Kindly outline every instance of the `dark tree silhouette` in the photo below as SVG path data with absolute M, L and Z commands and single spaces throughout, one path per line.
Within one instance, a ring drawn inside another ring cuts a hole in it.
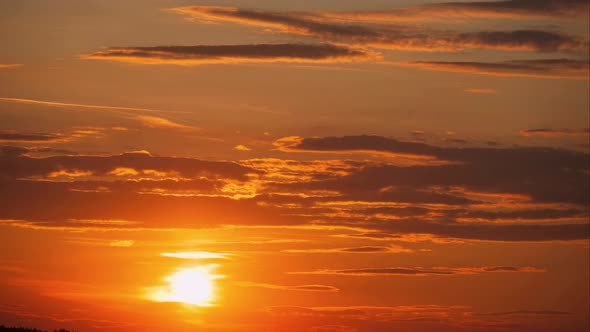
M 48 331 L 36 329 L 36 328 L 15 327 L 9 327 L 2 325 L 0 325 L 0 332 L 48 332 Z M 74 332 L 64 329 L 60 329 L 58 330 L 54 330 L 51 332 Z

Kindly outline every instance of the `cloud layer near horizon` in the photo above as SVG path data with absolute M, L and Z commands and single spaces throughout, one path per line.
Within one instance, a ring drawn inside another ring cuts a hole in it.
M 28 156 L 33 150 L 4 147 L 0 156 L 0 177 L 2 181 L 0 218 L 14 225 L 31 226 L 41 221 L 46 226 L 73 227 L 108 227 L 113 225 L 88 222 L 92 220 L 125 220 L 119 227 L 204 227 L 228 225 L 259 226 L 321 225 L 356 229 L 365 233 L 348 235 L 369 240 L 378 239 L 381 234 L 402 240 L 414 241 L 413 236 L 446 239 L 497 241 L 563 241 L 588 239 L 590 230 L 588 223 L 588 154 L 546 148 L 518 148 L 444 147 L 374 136 L 349 136 L 318 138 L 283 138 L 274 143 L 288 153 L 325 153 L 351 155 L 360 154 L 362 161 L 336 159 L 319 162 L 282 161 L 275 159 L 246 160 L 239 163 L 205 161 L 187 158 L 157 157 L 141 152 L 110 156 L 57 156 L 41 158 Z M 314 249 L 320 253 L 397 253 L 410 251 L 381 245 L 332 249 Z M 394 163 L 367 161 L 361 155 L 377 153 Z M 394 161 L 399 158 L 418 159 L 419 164 L 397 165 Z M 136 205 L 144 206 L 141 210 L 127 208 Z M 288 251 L 310 253 L 312 249 Z M 64 199 L 71 204 L 59 205 Z

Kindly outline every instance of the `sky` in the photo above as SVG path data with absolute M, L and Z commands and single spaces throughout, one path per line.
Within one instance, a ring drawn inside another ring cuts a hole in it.
M 273 331 L 277 332 L 494 331 L 590 331 L 590 165 L 589 4 L 587 0 L 422 1 L 418 0 L 217 1 L 181 0 L 0 1 L 0 217 L 0 325 L 83 331 Z

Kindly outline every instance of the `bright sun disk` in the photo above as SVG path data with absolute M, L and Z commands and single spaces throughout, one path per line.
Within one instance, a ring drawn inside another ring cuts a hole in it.
M 200 306 L 210 306 L 214 300 L 215 286 L 215 280 L 222 276 L 213 274 L 213 270 L 218 266 L 214 264 L 210 264 L 203 266 L 180 268 L 174 273 L 162 279 L 167 283 L 163 286 L 153 287 L 148 291 L 148 298 L 158 302 L 177 302 Z

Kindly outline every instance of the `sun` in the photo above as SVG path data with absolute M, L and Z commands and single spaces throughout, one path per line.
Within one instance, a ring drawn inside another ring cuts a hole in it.
M 215 294 L 215 280 L 222 277 L 213 273 L 213 270 L 218 266 L 214 264 L 201 266 L 180 268 L 174 273 L 162 279 L 167 284 L 163 286 L 153 287 L 148 290 L 148 298 L 158 302 L 176 302 L 198 306 L 211 306 L 214 300 Z

